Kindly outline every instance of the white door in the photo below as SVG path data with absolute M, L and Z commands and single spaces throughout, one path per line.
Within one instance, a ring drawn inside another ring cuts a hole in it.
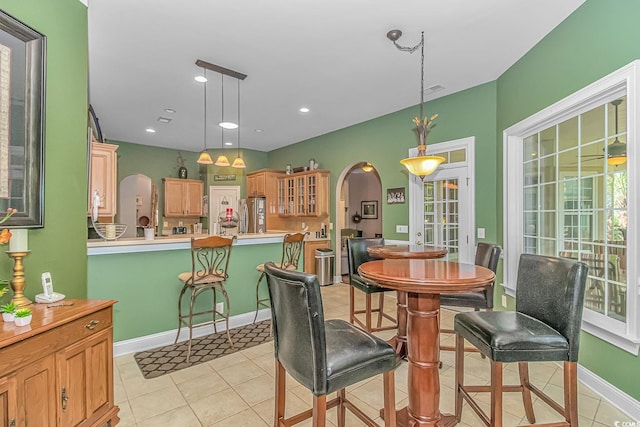
M 213 223 L 217 223 L 219 213 L 226 210 L 227 208 L 231 208 L 236 212 L 238 209 L 238 203 L 240 199 L 240 186 L 209 186 L 209 229 L 211 234 L 214 229 Z M 236 234 L 234 230 L 229 230 L 231 234 Z
M 432 175 L 425 177 L 424 182 L 417 176 L 410 175 L 410 202 L 410 243 L 414 244 L 445 247 L 448 251 L 447 259 L 463 262 L 473 263 L 475 242 L 473 231 L 475 220 L 473 170 L 474 158 L 473 147 L 475 138 L 464 139 L 429 145 L 428 155 L 441 155 L 447 159 Z M 411 149 L 410 156 L 417 155 L 417 149 Z

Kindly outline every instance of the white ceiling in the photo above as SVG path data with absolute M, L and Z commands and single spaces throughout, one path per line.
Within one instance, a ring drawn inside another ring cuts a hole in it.
M 420 31 L 425 31 L 425 88 L 438 84 L 446 89 L 426 96 L 425 100 L 446 95 L 496 79 L 580 5 L 585 0 L 405 0 L 401 1 L 377 0 L 268 0 L 187 0 L 89 0 L 90 100 L 106 138 L 162 147 L 199 151 L 203 146 L 203 86 L 192 79 L 203 71 L 194 62 L 200 59 L 249 75 L 241 84 L 241 147 L 268 151 L 387 114 L 417 104 L 419 100 L 420 52 L 410 54 L 398 51 L 386 37 L 387 30 L 399 29 L 404 32 L 398 44 L 411 47 L 419 42 Z M 221 144 L 219 121 L 221 114 L 220 75 L 208 71 L 208 148 L 219 148 Z M 237 80 L 227 77 L 225 81 L 225 117 L 233 121 L 237 115 Z M 225 139 L 236 143 L 236 131 L 225 131 Z M 158 123 L 158 116 L 173 118 L 170 124 Z M 303 115 L 297 109 L 304 105 L 312 110 Z M 145 133 L 147 127 L 156 128 L 156 134 Z M 174 114 L 165 113 L 165 107 L 177 110 Z

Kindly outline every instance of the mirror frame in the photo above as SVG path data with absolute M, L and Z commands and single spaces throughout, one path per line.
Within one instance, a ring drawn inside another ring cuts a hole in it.
M 12 157 L 8 154 L 9 173 L 12 168 L 18 170 L 22 169 L 24 181 L 22 196 L 24 207 L 7 220 L 4 225 L 19 228 L 44 228 L 44 154 L 45 132 L 45 82 L 46 36 L 11 16 L 0 10 L 0 31 L 16 38 L 23 42 L 25 47 L 24 63 L 12 64 L 11 73 L 23 73 L 25 79 L 24 86 L 24 115 L 20 122 L 14 116 L 12 126 L 17 122 L 24 132 L 24 159 L 19 164 L 11 164 Z M 18 89 L 11 81 L 8 90 L 12 93 Z M 13 101 L 11 101 L 8 112 L 13 110 Z

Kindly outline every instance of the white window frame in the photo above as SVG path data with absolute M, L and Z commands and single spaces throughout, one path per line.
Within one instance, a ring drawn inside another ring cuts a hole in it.
M 536 132 L 569 119 L 607 102 L 623 93 L 627 95 L 627 213 L 628 217 L 627 240 L 627 317 L 624 329 L 619 327 L 620 322 L 593 316 L 586 309 L 583 319 L 583 330 L 637 356 L 640 348 L 640 306 L 639 302 L 640 286 L 639 267 L 635 261 L 639 255 L 638 241 L 640 236 L 638 228 L 640 215 L 640 195 L 638 167 L 640 167 L 636 144 L 640 121 L 638 103 L 640 99 L 640 61 L 635 61 L 623 67 L 503 131 L 503 190 L 504 270 L 503 285 L 508 295 L 515 296 L 518 263 L 524 243 L 523 230 L 523 139 Z

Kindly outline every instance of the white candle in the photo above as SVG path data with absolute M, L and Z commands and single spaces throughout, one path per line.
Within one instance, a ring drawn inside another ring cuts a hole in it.
M 10 231 L 12 235 L 9 242 L 9 252 L 24 252 L 28 250 L 28 229 L 11 229 Z

